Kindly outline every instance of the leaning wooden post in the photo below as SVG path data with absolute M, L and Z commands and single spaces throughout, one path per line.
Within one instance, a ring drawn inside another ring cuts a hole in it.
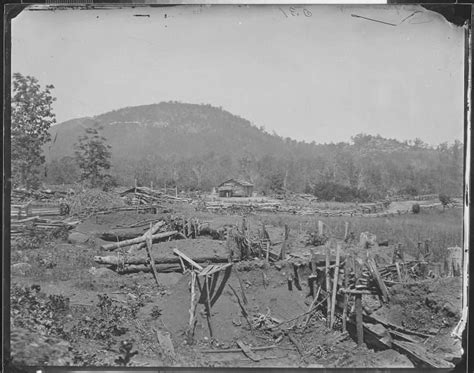
M 205 278 L 206 295 L 206 303 L 207 313 L 206 311 L 207 321 L 208 325 L 211 339 L 213 338 L 213 333 L 211 321 L 211 310 L 210 297 L 209 276 L 206 275 Z
M 325 274 L 326 278 L 325 279 L 326 284 L 327 304 L 327 326 L 331 325 L 330 324 L 331 301 L 331 300 L 329 296 L 330 292 L 330 277 L 329 273 L 330 259 L 330 251 L 329 246 L 330 245 L 326 244 L 326 248 L 325 267 Z
M 196 320 L 195 316 L 196 308 L 197 304 L 195 302 L 195 298 L 196 294 L 195 290 L 196 280 L 196 274 L 194 270 L 192 270 L 191 273 L 191 298 L 190 307 L 189 314 L 190 312 L 189 326 L 187 338 L 190 345 L 193 343 L 194 331 L 195 324 Z
M 150 229 L 148 232 L 146 239 L 146 247 L 150 263 L 153 273 L 157 285 L 159 288 L 159 284 L 158 277 L 155 265 L 154 260 L 151 253 L 152 245 L 152 230 L 153 226 L 151 222 L 150 224 Z
M 344 240 L 348 239 L 347 238 L 349 225 L 349 222 L 345 222 L 345 229 Z
M 362 308 L 362 292 L 355 292 L 355 307 L 356 321 L 357 341 L 359 347 L 363 344 L 363 331 Z M 358 280 L 361 273 L 361 268 L 359 263 L 354 257 L 354 264 L 355 284 L 357 285 Z
M 335 315 L 336 296 L 337 292 L 338 282 L 339 267 L 340 259 L 340 249 L 341 244 L 337 242 L 336 253 L 336 261 L 334 273 L 334 277 L 332 293 L 331 308 L 330 328 L 332 329 L 333 325 L 334 325 Z
M 356 319 L 357 339 L 357 343 L 360 347 L 363 343 L 363 330 L 362 309 L 362 294 L 360 293 L 356 293 L 355 296 L 355 305 Z
M 286 251 L 288 243 L 289 232 L 289 228 L 287 224 L 285 224 L 285 229 L 284 240 L 281 248 L 280 257 L 281 260 L 285 260 L 286 258 Z
M 347 310 L 349 294 L 345 292 L 344 295 L 343 304 L 342 325 L 342 331 L 346 333 L 347 327 Z M 349 269 L 346 261 L 344 265 L 344 287 L 346 291 L 348 290 L 349 286 Z

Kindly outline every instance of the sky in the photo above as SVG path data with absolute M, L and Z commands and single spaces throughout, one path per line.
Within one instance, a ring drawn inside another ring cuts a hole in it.
M 53 84 L 56 100 L 54 107 L 58 123 L 74 118 L 98 115 L 118 108 L 170 101 L 211 104 L 247 119 L 257 126 L 285 137 L 319 143 L 347 141 L 356 133 L 365 133 L 403 140 L 419 138 L 432 145 L 463 138 L 464 29 L 450 24 L 440 15 L 415 5 L 391 6 L 322 5 L 284 6 L 233 6 L 216 5 L 212 6 L 143 7 L 93 10 L 24 11 L 12 21 L 12 71 L 35 76 L 42 85 Z

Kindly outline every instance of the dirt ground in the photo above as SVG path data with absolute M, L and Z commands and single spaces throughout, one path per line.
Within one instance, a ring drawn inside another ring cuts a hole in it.
M 213 338 L 211 338 L 202 305 L 198 305 L 198 316 L 193 345 L 189 344 L 186 337 L 189 319 L 190 289 L 190 273 L 158 273 L 158 287 L 151 273 L 118 274 L 93 262 L 94 255 L 103 255 L 98 246 L 104 242 L 96 237 L 101 232 L 126 226 L 140 220 L 157 219 L 162 215 L 126 213 L 118 213 L 89 218 L 74 230 L 90 237 L 87 241 L 70 243 L 59 241 L 42 248 L 12 251 L 12 263 L 28 263 L 32 267 L 25 271 L 12 271 L 12 286 L 40 285 L 42 296 L 61 295 L 69 299 L 69 305 L 59 322 L 69 337 L 66 344 L 68 351 L 76 357 L 67 359 L 65 364 L 82 365 L 117 365 L 121 341 L 133 341 L 133 348 L 139 352 L 128 361 L 128 366 L 289 367 L 391 367 L 413 367 L 413 363 L 405 356 L 393 350 L 375 351 L 369 346 L 358 347 L 351 336 L 341 331 L 340 324 L 333 330 L 327 329 L 324 314 L 317 312 L 303 332 L 291 332 L 299 343 L 298 348 L 285 333 L 257 328 L 251 331 L 234 294 L 227 285 L 212 309 L 212 322 Z M 450 334 L 461 315 L 461 278 L 439 278 L 417 284 L 391 286 L 392 301 L 384 307 L 378 300 L 370 299 L 364 301 L 376 303 L 376 314 L 395 324 L 421 332 L 437 333 L 425 342 L 428 351 L 442 354 L 449 360 L 457 360 L 460 354 L 460 342 L 453 339 Z M 251 318 L 263 315 L 280 320 L 290 320 L 307 311 L 311 299 L 306 281 L 301 282 L 302 290 L 289 290 L 287 284 L 289 268 L 284 265 L 273 265 L 257 259 L 233 264 L 229 283 L 242 297 L 241 284 L 248 302 L 246 308 Z M 107 310 L 119 313 L 134 307 L 131 317 L 117 316 L 116 323 L 123 327 L 124 332 L 103 336 L 97 334 L 85 334 L 80 330 L 102 328 L 109 319 L 101 313 L 105 295 L 112 301 Z M 241 352 L 210 352 L 206 350 L 236 348 L 236 340 L 253 347 L 275 346 L 267 350 L 255 351 L 258 362 L 248 358 Z M 293 232 L 291 253 L 304 257 L 310 252 L 304 245 L 303 232 Z M 208 216 L 211 225 L 238 224 L 242 219 L 237 216 Z M 159 342 L 158 333 L 169 333 L 176 354 L 166 351 Z M 391 248 L 377 248 L 381 261 L 391 259 Z M 170 248 L 185 244 L 179 241 L 172 241 L 163 245 Z M 30 346 L 31 359 L 41 354 Z M 13 349 L 27 342 L 20 336 Z M 206 246 L 206 239 L 200 239 L 200 245 Z M 17 358 L 29 360 L 19 352 Z M 161 216 L 168 219 L 171 214 L 167 213 Z M 140 234 L 146 227 L 137 228 Z M 187 240 L 186 245 L 192 244 L 193 240 Z

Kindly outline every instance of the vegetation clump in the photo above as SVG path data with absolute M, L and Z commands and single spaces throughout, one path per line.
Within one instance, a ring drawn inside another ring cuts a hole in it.
M 419 204 L 417 203 L 416 203 L 412 205 L 412 213 L 417 214 L 419 214 L 421 210 L 421 208 Z

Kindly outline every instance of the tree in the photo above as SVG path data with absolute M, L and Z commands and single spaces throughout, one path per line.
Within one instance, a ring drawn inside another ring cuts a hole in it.
M 451 201 L 450 197 L 446 194 L 444 193 L 440 193 L 439 195 L 439 199 L 442 204 L 444 210 L 446 207 Z
M 421 208 L 419 204 L 417 203 L 416 203 L 412 205 L 412 212 L 415 214 L 419 214 L 421 210 Z
M 20 186 L 28 188 L 37 188 L 40 183 L 40 170 L 45 161 L 43 153 L 43 147 L 51 138 L 49 131 L 50 126 L 56 122 L 55 115 L 51 106 L 56 99 L 52 96 L 51 91 L 55 86 L 49 85 L 42 89 L 37 79 L 31 76 L 24 76 L 19 73 L 15 73 L 12 80 L 11 125 L 11 155 L 12 177 L 13 186 Z
M 80 137 L 78 143 L 74 144 L 75 150 L 75 159 L 81 171 L 81 181 L 86 181 L 93 187 L 106 187 L 112 178 L 107 174 L 104 171 L 110 169 L 111 165 L 110 161 L 111 155 L 111 146 L 105 143 L 107 139 L 100 134 L 102 127 L 96 123 L 93 127 L 87 128 L 84 135 Z
M 54 184 L 69 184 L 77 182 L 79 180 L 80 172 L 78 166 L 74 157 L 66 156 L 59 159 L 55 159 L 51 161 L 48 165 L 48 173 L 47 182 Z

